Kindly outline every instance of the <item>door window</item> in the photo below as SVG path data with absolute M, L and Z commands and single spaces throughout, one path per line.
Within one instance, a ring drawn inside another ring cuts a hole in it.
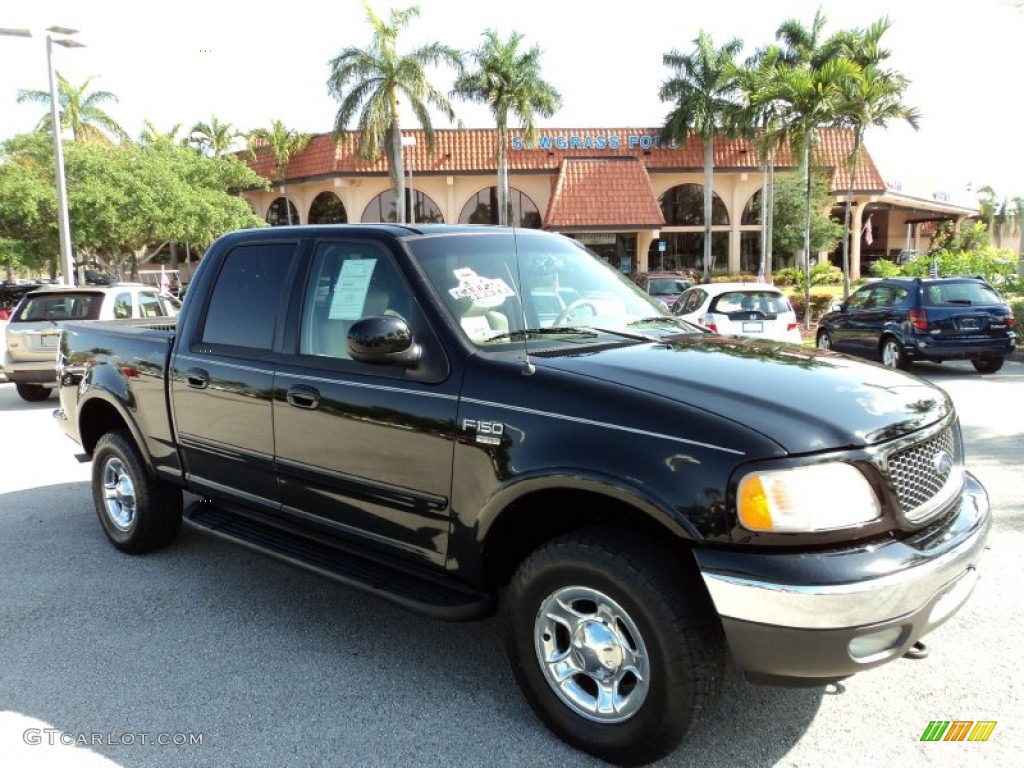
M 226 346 L 252 350 L 271 350 L 274 346 L 274 338 L 279 318 L 283 318 L 289 275 L 295 251 L 295 243 L 261 243 L 236 247 L 227 256 L 217 277 L 207 310 L 200 341 L 203 348 Z
M 356 321 L 366 317 L 389 315 L 409 320 L 409 293 L 388 253 L 378 245 L 371 243 L 321 243 L 316 249 L 306 288 L 301 328 L 300 354 L 350 360 L 347 344 L 348 331 Z

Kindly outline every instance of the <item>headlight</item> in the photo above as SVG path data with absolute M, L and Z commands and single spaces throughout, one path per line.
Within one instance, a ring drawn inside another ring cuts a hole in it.
M 863 474 L 851 464 L 835 462 L 787 469 L 757 472 L 746 475 L 739 483 L 737 504 L 739 521 L 745 529 L 760 532 L 803 532 L 824 531 L 859 525 L 878 519 L 881 513 L 879 500 Z

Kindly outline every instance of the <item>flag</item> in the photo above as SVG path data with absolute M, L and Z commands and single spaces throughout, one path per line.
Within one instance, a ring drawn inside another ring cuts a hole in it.
M 764 261 L 760 261 L 757 277 L 757 282 L 761 283 L 765 283 L 765 268 Z
M 939 268 L 937 258 L 937 256 L 933 256 L 930 267 L 929 272 L 929 277 L 934 278 L 939 278 Z
M 862 230 L 862 233 L 867 244 L 870 245 L 873 243 L 873 239 L 872 220 L 873 214 L 870 214 L 867 219 Z

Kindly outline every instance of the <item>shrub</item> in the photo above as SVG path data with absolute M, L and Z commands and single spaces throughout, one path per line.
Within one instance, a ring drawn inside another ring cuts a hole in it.
M 875 277 L 884 279 L 896 276 L 902 273 L 901 267 L 894 262 L 886 259 L 878 259 L 871 264 L 869 270 L 870 274 Z
M 818 294 L 812 293 L 810 297 L 811 309 L 811 319 L 813 323 L 830 309 L 829 308 L 836 302 L 836 298 L 828 294 Z M 789 298 L 798 319 L 802 321 L 804 316 L 804 295 L 791 295 Z

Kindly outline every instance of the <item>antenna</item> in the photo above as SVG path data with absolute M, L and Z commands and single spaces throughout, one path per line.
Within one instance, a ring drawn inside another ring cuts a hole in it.
M 519 299 L 523 336 L 524 365 L 521 373 L 525 376 L 535 375 L 536 367 L 531 361 L 528 349 L 528 335 L 525 331 L 529 328 L 524 299 L 524 287 L 523 283 L 517 231 L 514 214 L 511 223 L 513 238 L 516 278 L 519 289 Z

